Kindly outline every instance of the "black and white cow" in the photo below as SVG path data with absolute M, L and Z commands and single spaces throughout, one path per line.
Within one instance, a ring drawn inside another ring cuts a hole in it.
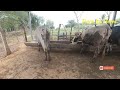
M 94 48 L 94 53 L 93 60 L 96 59 L 99 54 L 102 53 L 102 57 L 104 57 L 106 48 L 110 47 L 110 45 L 108 41 L 110 36 L 111 36 L 112 31 L 109 25 L 105 24 L 99 26 L 97 26 L 90 28 L 87 29 L 82 32 L 82 34 L 80 34 L 74 38 L 82 39 L 82 44 L 81 51 L 79 52 L 83 53 L 89 46 L 93 46 Z

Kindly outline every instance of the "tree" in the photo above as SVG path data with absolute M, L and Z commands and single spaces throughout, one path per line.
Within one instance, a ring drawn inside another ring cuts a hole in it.
M 115 22 L 116 19 L 117 11 L 114 11 L 113 14 L 113 18 L 112 21 L 113 19 L 114 23 L 113 22 L 111 27 L 114 27 Z
M 0 24 L 3 29 L 9 31 L 14 31 L 16 27 L 17 23 L 16 25 L 17 21 L 16 20 L 15 21 L 13 16 L 9 14 L 11 12 L 8 11 L 4 12 L 6 11 L 2 11 L 0 14 Z
M 102 23 L 102 25 L 105 20 L 106 15 L 104 14 L 103 14 L 100 19 Z
M 64 26 L 67 27 L 72 27 L 73 28 L 77 23 L 73 20 L 68 20 L 68 24 Z
M 79 24 L 80 22 L 78 21 L 80 21 L 84 11 L 74 11 L 75 16 L 78 24 L 77 26 L 78 28 L 78 32 L 80 27 Z
M 82 16 L 84 11 L 74 11 L 75 16 L 77 21 L 78 24 Z
M 47 20 L 46 23 L 46 27 L 50 28 L 51 29 L 55 28 L 54 27 L 54 22 L 50 20 Z
M 11 53 L 11 51 L 7 43 L 5 30 L 2 29 L 0 25 L 0 31 L 3 44 L 5 51 L 6 55 L 10 55 Z
M 112 13 L 112 11 L 105 11 L 106 13 L 107 20 L 107 24 L 110 25 L 109 20 Z
M 14 18 L 18 21 L 19 25 L 19 27 L 22 27 L 24 32 L 25 40 L 27 43 L 27 38 L 26 31 L 28 23 L 28 12 L 24 11 L 14 11 L 14 13 L 12 15 L 17 18 Z
M 118 18 L 117 20 L 116 18 L 116 23 L 114 24 L 119 24 L 120 22 L 120 18 Z
M 70 40 L 71 40 L 72 28 L 76 25 L 78 24 L 73 20 L 68 20 L 68 24 L 64 27 L 70 27 L 71 28 L 70 35 Z
M 31 21 L 32 27 L 35 31 L 36 27 L 43 25 L 44 21 L 45 21 L 43 17 L 38 17 L 38 16 L 31 13 Z
M 27 18 L 28 17 L 24 16 L 28 14 L 24 11 L 21 11 L 23 13 L 20 13 L 20 11 L 6 11 L 1 11 L 0 14 L 0 31 L 2 40 L 6 54 L 7 55 L 11 54 L 10 48 L 9 47 L 7 43 L 5 30 L 8 29 L 6 30 L 11 30 L 9 29 L 14 30 L 16 27 L 21 26 L 26 26 L 27 24 Z
M 6 40 L 6 33 L 5 33 L 5 30 L 2 29 L 5 28 L 5 26 L 7 23 L 5 23 L 5 21 L 7 17 L 4 12 L 0 12 L 0 34 L 1 34 L 2 42 L 3 42 L 3 46 L 4 46 L 5 51 L 6 55 L 10 55 L 11 54 L 11 51 L 8 45 L 7 40 Z M 1 26 L 2 25 L 2 27 Z M 2 28 L 2 27 L 4 27 Z
M 110 18 L 110 16 L 112 13 L 112 11 L 105 11 L 107 18 L 108 22 Z

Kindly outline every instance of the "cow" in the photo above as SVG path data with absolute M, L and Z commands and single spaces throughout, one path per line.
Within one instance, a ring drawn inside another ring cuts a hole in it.
M 35 35 L 37 43 L 38 41 L 39 50 L 40 52 L 40 44 L 41 44 L 45 53 L 45 57 L 46 55 L 45 61 L 50 61 L 51 60 L 50 55 L 50 32 L 46 29 L 48 28 L 42 27 L 38 27 L 36 30 L 36 35 Z
M 116 26 L 112 28 L 112 33 L 109 39 L 109 42 L 112 44 L 120 45 L 120 26 Z
M 93 46 L 94 48 L 94 55 L 92 61 L 96 59 L 98 55 L 102 52 L 102 58 L 104 58 L 106 47 L 109 46 L 108 41 L 109 38 L 112 32 L 112 31 L 109 25 L 105 24 L 104 25 L 96 26 L 88 29 L 82 32 L 85 34 L 83 36 L 82 45 L 80 53 L 84 53 L 82 52 L 85 51 L 89 46 Z
M 73 44 L 77 44 L 81 41 L 82 41 L 81 35 L 83 34 L 80 32 L 75 32 L 75 36 L 72 38 L 71 43 Z

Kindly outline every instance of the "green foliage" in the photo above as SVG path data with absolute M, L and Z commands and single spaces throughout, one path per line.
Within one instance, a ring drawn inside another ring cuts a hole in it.
M 116 18 L 116 23 L 114 24 L 119 24 L 120 22 L 120 18 L 118 18 L 117 20 Z
M 31 21 L 32 27 L 35 31 L 36 27 L 43 25 L 44 21 L 44 18 L 42 17 L 38 17 L 38 16 L 31 13 Z
M 54 22 L 50 20 L 47 20 L 46 23 L 46 27 L 52 29 L 56 28 L 54 26 Z
M 74 27 L 77 23 L 73 20 L 69 20 L 67 25 L 65 25 L 66 28 L 70 27 Z
M 107 15 L 103 14 L 100 19 L 102 22 L 103 23 L 105 21 L 106 17 L 106 16 Z
M 28 11 L 1 11 L 0 14 L 0 24 L 2 28 L 8 31 L 12 31 L 18 28 L 25 27 L 23 26 L 28 26 L 29 16 Z M 32 29 L 36 29 L 36 27 L 43 24 L 44 22 L 44 18 L 43 17 L 39 17 L 31 13 L 31 19 Z
M 0 24 L 2 28 L 8 31 L 16 30 L 14 29 L 22 25 L 27 25 L 28 21 L 28 15 L 26 11 L 4 11 L 0 12 Z

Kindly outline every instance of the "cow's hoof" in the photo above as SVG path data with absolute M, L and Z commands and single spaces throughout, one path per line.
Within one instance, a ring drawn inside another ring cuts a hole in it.
M 47 59 L 44 59 L 44 61 L 49 62 L 51 61 L 51 58 Z
M 80 54 L 83 55 L 83 52 L 80 51 Z
M 51 61 L 52 60 L 50 56 L 49 61 Z
M 96 58 L 92 58 L 90 61 L 90 63 L 95 63 L 96 60 L 94 59 Z

